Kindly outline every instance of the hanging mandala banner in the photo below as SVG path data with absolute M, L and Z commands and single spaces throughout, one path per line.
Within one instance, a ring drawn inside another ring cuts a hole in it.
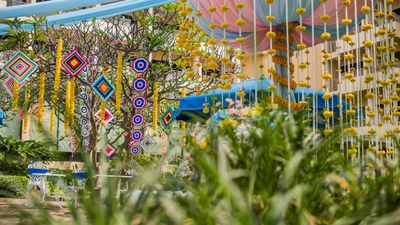
M 11 77 L 7 77 L 9 78 L 5 80 L 3 84 L 3 85 L 9 95 L 10 94 L 12 97 L 14 93 L 14 79 Z M 24 83 L 20 83 L 19 85 L 19 89 L 21 89 L 24 85 Z
M 93 83 L 92 87 L 95 92 L 105 101 L 114 93 L 115 89 L 107 78 L 103 75 L 102 75 Z
M 112 159 L 112 157 L 114 157 L 117 152 L 117 149 L 115 147 L 110 144 L 108 144 L 104 150 L 105 153 L 108 158 L 108 159 Z
M 149 152 L 151 148 L 155 145 L 156 145 L 156 142 L 154 138 L 150 135 L 146 135 L 146 137 L 144 138 L 140 144 L 140 145 L 144 151 Z
M 132 67 L 133 71 L 139 74 L 142 74 L 148 71 L 149 67 L 149 63 L 147 59 L 141 57 L 139 58 L 135 58 L 132 62 Z
M 142 96 L 138 96 L 140 97 L 135 97 L 132 102 L 134 108 L 138 110 L 142 109 L 146 106 L 147 102 L 145 98 Z
M 114 117 L 106 108 L 105 113 L 104 119 L 101 119 L 101 110 L 98 111 L 95 115 L 98 119 L 102 121 L 106 124 L 110 122 L 113 118 Z
M 174 119 L 172 115 L 173 113 L 173 108 L 170 106 L 169 106 L 160 119 L 161 124 L 164 130 L 165 129 L 166 129 L 170 127 L 175 120 L 175 117 Z
M 132 139 L 133 140 L 137 142 L 143 139 L 143 133 L 139 130 L 134 130 L 132 133 L 131 137 Z
M 143 77 L 137 77 L 133 82 L 133 89 L 138 92 L 143 92 L 147 90 L 148 88 L 148 84 L 149 86 L 147 79 Z
M 73 77 L 77 76 L 89 63 L 77 49 L 75 49 L 72 51 L 63 59 L 62 64 L 63 68 Z
M 136 156 L 141 154 L 141 150 L 140 146 L 136 145 L 135 145 L 131 147 L 131 151 L 132 155 Z
M 88 106 L 82 105 L 80 109 L 80 113 L 84 116 L 86 116 L 88 113 L 89 109 L 86 107 Z
M 2 70 L 19 83 L 23 83 L 26 79 L 34 73 L 37 68 L 37 64 L 23 53 L 22 52 L 17 52 L 2 68 Z
M 132 167 L 136 167 L 137 165 L 137 161 L 136 160 L 132 160 L 131 159 L 130 164 Z
M 35 118 L 39 118 L 39 114 L 40 112 L 39 110 L 40 108 L 38 104 L 35 104 L 34 107 L 33 105 L 29 111 L 29 113 L 33 115 Z M 45 108 L 43 108 L 42 115 L 45 115 L 46 112 Z
M 144 116 L 141 114 L 137 114 L 133 116 L 131 121 L 134 126 L 141 126 L 144 122 Z

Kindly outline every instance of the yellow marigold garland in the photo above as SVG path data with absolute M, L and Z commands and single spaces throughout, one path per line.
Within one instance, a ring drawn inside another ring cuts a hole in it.
M 43 125 L 43 120 L 44 102 L 45 84 L 45 74 L 46 73 L 42 72 L 40 74 L 40 82 L 38 106 L 38 123 L 40 130 L 42 129 Z
M 121 114 L 121 104 L 122 86 L 122 67 L 123 61 L 122 54 L 120 51 L 118 54 L 117 68 L 117 72 L 116 89 L 116 114 L 117 116 Z
M 156 132 L 158 124 L 158 96 L 158 82 L 155 82 L 154 84 L 153 101 L 153 120 L 152 127 L 154 132 Z
M 19 84 L 15 79 L 13 82 L 14 91 L 13 94 L 13 111 L 16 112 L 18 111 L 18 105 L 19 89 Z
M 25 97 L 25 103 L 26 111 L 24 116 L 23 125 L 23 131 L 26 135 L 29 131 L 29 125 L 28 127 L 29 121 L 29 110 L 30 94 L 30 86 L 28 86 L 26 90 Z
M 70 104 L 69 117 L 69 121 L 70 125 L 72 125 L 74 121 L 74 117 L 75 105 L 74 101 L 75 99 L 75 90 L 76 86 L 74 78 L 69 82 L 71 82 L 70 97 Z
M 69 80 L 66 85 L 66 95 L 65 106 L 64 123 L 64 133 L 66 134 L 68 133 L 69 125 L 69 121 L 70 115 L 69 117 L 70 111 L 70 105 L 71 99 L 70 101 L 71 93 L 71 81 Z
M 62 59 L 62 53 L 63 43 L 62 39 L 58 39 L 57 49 L 56 56 L 56 63 L 55 78 L 53 92 L 52 100 L 51 105 L 51 109 L 50 128 L 50 133 L 53 134 L 54 134 L 54 130 L 55 112 L 55 104 L 57 100 L 60 84 L 61 65 Z

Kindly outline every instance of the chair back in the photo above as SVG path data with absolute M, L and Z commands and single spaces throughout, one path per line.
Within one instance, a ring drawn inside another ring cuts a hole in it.
M 29 165 L 28 166 L 27 171 L 30 179 L 30 183 L 33 184 L 40 184 L 40 183 L 43 178 L 42 176 L 34 175 L 32 174 L 44 174 L 48 172 L 49 171 L 47 165 L 42 162 L 35 162 Z

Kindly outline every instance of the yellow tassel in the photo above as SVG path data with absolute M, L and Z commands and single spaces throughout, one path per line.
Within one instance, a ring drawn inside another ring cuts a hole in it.
M 50 128 L 50 133 L 53 134 L 54 134 L 54 130 L 55 110 L 55 104 L 58 98 L 58 94 L 60 86 L 60 77 L 61 71 L 62 53 L 63 43 L 62 39 L 58 39 L 57 49 L 56 56 L 56 65 L 55 76 L 53 92 L 51 105 L 51 109 Z
M 29 110 L 30 94 L 30 86 L 28 86 L 26 91 L 25 98 L 25 104 L 26 110 L 23 123 L 23 131 L 26 135 L 29 131 L 29 125 L 28 127 L 29 119 Z
M 121 114 L 121 104 L 122 86 L 122 67 L 123 61 L 122 54 L 120 51 L 118 54 L 117 71 L 116 89 L 116 114 L 117 116 Z
M 158 82 L 155 82 L 154 84 L 153 101 L 153 125 L 152 123 L 153 131 L 155 132 L 157 131 L 158 121 Z
M 14 89 L 13 96 L 13 110 L 14 112 L 18 112 L 18 105 L 19 89 L 19 83 L 15 80 L 14 79 L 13 85 Z
M 106 102 L 105 100 L 101 100 L 101 104 L 100 109 L 101 107 L 101 112 L 100 117 L 101 119 L 102 120 L 106 119 L 105 118 Z M 99 123 L 101 124 L 99 125 L 103 125 L 106 124 L 102 121 Z
M 187 125 L 186 122 L 183 121 L 181 124 L 182 134 L 182 147 L 185 147 L 186 145 L 186 129 Z M 183 98 L 186 97 L 186 88 L 183 88 L 182 91 L 181 97 Z
M 74 77 L 71 81 L 70 94 L 70 106 L 69 117 L 69 121 L 70 125 L 73 125 L 74 121 L 74 117 L 75 105 L 74 101 L 75 97 L 75 90 L 76 86 L 75 84 Z
M 68 133 L 69 125 L 69 121 L 70 115 L 69 117 L 70 109 L 70 104 L 71 82 L 69 81 L 67 81 L 66 90 L 65 111 L 64 118 L 64 133 L 66 134 Z
M 105 100 L 101 100 L 101 104 L 100 109 L 101 107 L 101 112 L 100 117 L 101 119 L 102 120 L 106 119 L 105 118 L 106 102 Z M 106 78 L 108 74 L 108 69 L 104 69 L 103 72 L 103 74 Z M 103 125 L 106 124 L 102 121 L 99 123 L 101 124 L 99 125 Z
M 42 72 L 40 74 L 40 82 L 39 86 L 40 86 L 39 92 L 38 109 L 38 121 L 39 129 L 42 130 L 43 124 L 43 117 L 44 105 L 44 101 L 45 83 L 45 74 L 46 73 Z

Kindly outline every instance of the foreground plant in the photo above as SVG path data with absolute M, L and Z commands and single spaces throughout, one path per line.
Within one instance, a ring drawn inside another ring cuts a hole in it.
M 101 198 L 96 194 L 93 183 L 89 182 L 87 190 L 82 196 L 78 209 L 71 208 L 73 220 L 72 224 L 103 224 L 107 225 L 122 224 L 395 224 L 399 222 L 398 206 L 400 199 L 399 186 L 400 170 L 396 161 L 387 161 L 380 159 L 370 159 L 377 169 L 366 173 L 368 167 L 360 166 L 355 160 L 349 161 L 338 145 L 340 138 L 340 132 L 323 139 L 311 132 L 309 128 L 303 125 L 302 114 L 289 115 L 285 112 L 266 108 L 257 108 L 245 117 L 231 117 L 223 119 L 216 124 L 211 123 L 205 128 L 198 128 L 192 142 L 187 148 L 191 152 L 190 163 L 185 164 L 191 169 L 192 178 L 171 177 L 163 178 L 159 175 L 160 168 L 144 170 L 134 181 L 132 186 L 118 202 L 115 198 L 116 182 L 111 180 L 104 186 L 106 195 Z M 60 224 L 46 214 L 34 224 Z M 175 190 L 182 186 L 184 192 L 166 192 L 165 187 Z M 191 179 L 199 174 L 201 179 Z

